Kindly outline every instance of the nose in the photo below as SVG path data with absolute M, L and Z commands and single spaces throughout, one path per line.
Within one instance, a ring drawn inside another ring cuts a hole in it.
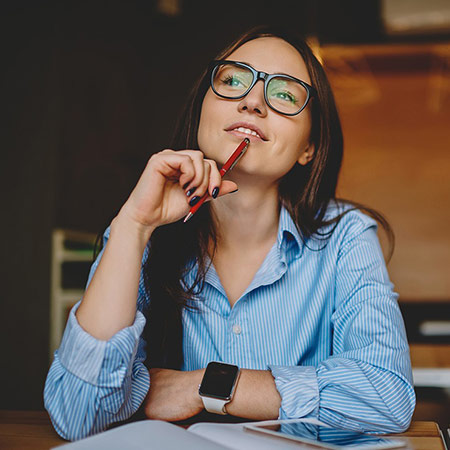
M 240 100 L 238 107 L 240 112 L 247 112 L 256 114 L 264 118 L 267 114 L 267 106 L 264 97 L 264 80 L 259 80 L 257 82 L 246 96 Z

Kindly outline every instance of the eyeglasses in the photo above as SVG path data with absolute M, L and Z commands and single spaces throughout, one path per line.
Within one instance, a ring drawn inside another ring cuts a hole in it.
M 211 78 L 210 80 L 212 89 L 216 95 L 223 98 L 230 99 L 239 99 L 245 97 L 260 79 L 264 81 L 264 97 L 267 104 L 270 108 L 277 112 L 285 115 L 292 116 L 299 114 L 307 105 L 309 101 L 315 94 L 315 89 L 307 83 L 301 80 L 291 76 L 283 74 L 270 74 L 256 70 L 249 65 L 241 62 L 226 60 L 215 60 L 210 63 Z

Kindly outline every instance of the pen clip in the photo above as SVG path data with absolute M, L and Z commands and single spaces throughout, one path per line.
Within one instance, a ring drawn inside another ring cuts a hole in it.
M 233 163 L 228 170 L 229 171 L 231 171 L 238 162 L 240 160 L 247 150 L 249 145 L 249 142 L 246 138 L 247 142 L 244 148 L 243 148 L 241 153 L 236 159 Z

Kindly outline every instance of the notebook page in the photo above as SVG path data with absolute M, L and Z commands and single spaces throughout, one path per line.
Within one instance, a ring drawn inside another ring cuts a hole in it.
M 124 425 L 75 442 L 62 445 L 54 448 L 65 450 L 125 450 L 178 450 L 181 448 L 184 450 L 227 450 L 227 447 L 203 438 L 196 434 L 190 432 L 179 426 L 162 421 L 156 420 L 145 420 Z

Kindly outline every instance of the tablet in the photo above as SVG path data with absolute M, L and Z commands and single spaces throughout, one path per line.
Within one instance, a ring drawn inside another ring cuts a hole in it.
M 288 423 L 266 424 L 244 424 L 244 430 L 252 432 L 263 433 L 301 443 L 306 444 L 310 444 L 311 448 L 321 448 L 337 450 L 351 449 L 366 450 L 392 449 L 405 447 L 408 443 L 399 439 L 350 431 L 334 428 L 328 426 L 302 422 L 292 422 Z

